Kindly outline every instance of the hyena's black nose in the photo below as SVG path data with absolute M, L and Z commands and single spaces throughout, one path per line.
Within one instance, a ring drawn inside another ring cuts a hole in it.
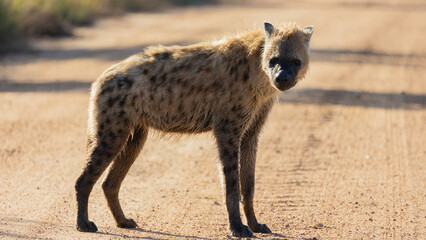
M 288 76 L 284 76 L 280 75 L 276 78 L 277 83 L 282 84 L 283 84 L 289 81 L 289 80 Z
M 291 75 L 285 72 L 282 72 L 277 76 L 276 81 L 278 84 L 287 84 L 291 79 Z

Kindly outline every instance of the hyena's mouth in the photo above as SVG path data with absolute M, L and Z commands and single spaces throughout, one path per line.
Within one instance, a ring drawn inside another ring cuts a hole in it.
M 295 86 L 297 82 L 297 80 L 296 79 L 292 80 L 286 79 L 288 80 L 283 81 L 279 81 L 278 78 L 275 82 L 275 84 L 276 88 L 280 90 L 281 91 L 285 91 Z

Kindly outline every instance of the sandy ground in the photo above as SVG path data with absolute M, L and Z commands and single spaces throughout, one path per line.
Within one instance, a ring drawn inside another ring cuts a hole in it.
M 89 205 L 90 218 L 98 225 L 99 233 L 80 233 L 75 228 L 76 209 L 74 183 L 85 160 L 85 135 L 90 83 L 108 66 L 152 44 L 188 44 L 211 39 L 219 39 L 224 35 L 259 26 L 266 20 L 276 23 L 293 19 L 301 25 L 316 25 L 312 43 L 312 59 L 310 71 L 305 81 L 281 96 L 273 111 L 261 137 L 258 156 L 255 207 L 260 221 L 269 225 L 274 234 L 256 234 L 257 238 L 275 239 L 426 239 L 426 32 L 426 3 L 422 1 L 380 1 L 370 2 L 327 1 L 259 2 L 243 6 L 219 6 L 179 9 L 158 13 L 129 14 L 123 17 L 100 20 L 94 27 L 76 29 L 76 37 L 33 42 L 38 52 L 5 56 L 0 62 L 0 239 L 217 239 L 228 238 L 226 210 L 223 203 L 222 190 L 217 172 L 217 153 L 211 133 L 176 139 L 160 139 L 152 135 L 123 183 L 120 195 L 124 211 L 140 225 L 137 229 L 117 229 L 98 183 L 94 186 Z

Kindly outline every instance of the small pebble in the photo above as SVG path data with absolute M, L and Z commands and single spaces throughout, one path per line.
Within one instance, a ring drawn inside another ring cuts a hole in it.
M 316 229 L 320 229 L 324 227 L 325 226 L 321 223 L 319 223 L 315 225 L 314 228 Z

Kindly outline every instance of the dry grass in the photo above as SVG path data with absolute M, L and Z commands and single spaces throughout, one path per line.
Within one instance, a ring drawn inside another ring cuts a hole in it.
M 63 36 L 72 35 L 72 25 L 85 25 L 90 24 L 97 18 L 101 16 L 117 14 L 129 11 L 149 11 L 162 9 L 173 6 L 222 3 L 226 1 L 220 0 L 30 0 L 0 0 L 0 44 L 5 48 L 20 39 L 24 39 L 28 37 L 55 36 Z

